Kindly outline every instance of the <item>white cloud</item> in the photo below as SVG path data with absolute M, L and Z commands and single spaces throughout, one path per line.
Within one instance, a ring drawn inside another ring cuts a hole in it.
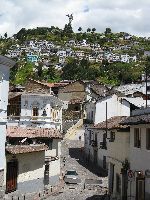
M 78 28 L 80 25 L 85 31 L 89 27 L 95 27 L 98 32 L 104 32 L 106 27 L 111 27 L 112 31 L 117 32 L 124 31 L 133 34 L 146 36 L 150 35 L 149 19 L 150 17 L 150 1 L 148 0 L 141 1 L 133 0 L 82 0 L 1 0 L 0 7 L 0 34 L 3 35 L 6 31 L 10 35 L 19 31 L 22 27 L 29 28 L 33 28 L 39 26 L 47 26 L 49 27 L 53 25 L 58 27 L 63 28 L 68 21 L 66 14 L 70 13 L 74 13 L 74 19 L 72 24 L 75 32 Z

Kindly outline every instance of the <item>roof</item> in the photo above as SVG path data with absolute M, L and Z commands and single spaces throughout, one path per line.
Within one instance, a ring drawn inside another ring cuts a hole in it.
M 145 124 L 150 124 L 150 114 L 142 114 L 144 115 L 131 116 L 125 119 L 120 123 L 123 125 L 130 125 Z
M 101 84 L 93 84 L 90 86 L 93 91 L 98 95 L 103 96 L 105 95 L 106 91 L 108 91 L 108 88 L 105 86 Z
M 138 107 L 144 107 L 146 104 L 146 100 L 142 100 L 144 99 L 142 97 L 138 97 L 132 98 L 124 97 L 123 99 L 129 102 L 129 103 L 134 105 Z M 147 100 L 147 104 L 150 105 L 150 100 Z
M 115 87 L 115 89 L 126 95 L 132 94 L 136 92 L 142 91 L 142 84 L 128 84 L 124 85 L 121 85 L 117 87 Z
M 42 144 L 40 145 L 14 145 L 6 146 L 6 151 L 11 154 L 20 154 L 25 153 L 38 152 L 47 150 L 48 148 L 46 145 Z
M 4 56 L 0 55 L 0 64 L 10 67 L 12 67 L 16 64 L 15 61 L 12 60 Z
M 85 97 L 81 98 L 75 98 L 70 100 L 69 103 L 70 104 L 80 104 L 84 102 L 85 98 Z
M 49 87 L 47 88 L 58 87 L 62 87 L 67 85 L 70 83 L 65 82 L 51 83 L 43 82 L 29 78 L 29 81 L 35 81 L 33 82 Z
M 59 130 L 52 128 L 37 128 L 25 127 L 27 128 L 22 127 L 12 126 L 8 126 L 7 129 L 7 137 L 22 138 L 53 138 L 62 139 L 62 136 L 60 132 L 59 131 Z
M 24 93 L 22 92 L 9 92 L 8 100 L 9 99 L 10 99 L 14 98 L 18 96 L 20 96 Z
M 128 117 L 124 116 L 114 116 L 116 117 L 109 118 L 107 121 L 107 129 L 117 129 L 126 128 L 129 126 L 123 125 L 120 124 L 121 121 L 126 119 Z M 102 122 L 97 124 L 92 127 L 92 128 L 101 129 L 106 129 L 106 121 L 104 121 Z

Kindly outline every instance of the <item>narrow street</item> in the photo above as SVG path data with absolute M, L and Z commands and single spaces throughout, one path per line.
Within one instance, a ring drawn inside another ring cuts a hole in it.
M 64 174 L 66 170 L 72 170 L 72 169 L 76 170 L 79 175 L 81 179 L 81 183 L 77 185 L 69 185 L 65 184 L 64 189 L 59 193 L 54 196 L 50 196 L 47 200 L 73 200 L 83 200 L 106 199 L 103 195 L 105 194 L 107 185 L 107 176 L 106 178 L 102 177 L 100 177 L 93 172 L 91 172 L 92 167 L 91 167 L 90 171 L 85 163 L 83 153 L 82 154 L 83 141 L 77 140 L 73 140 L 65 139 L 62 143 L 62 160 L 61 165 L 62 171 Z M 101 188 L 97 189 L 90 189 L 84 188 L 84 184 L 85 180 L 86 179 L 102 180 Z M 63 163 L 63 159 L 65 156 L 66 160 L 65 164 Z

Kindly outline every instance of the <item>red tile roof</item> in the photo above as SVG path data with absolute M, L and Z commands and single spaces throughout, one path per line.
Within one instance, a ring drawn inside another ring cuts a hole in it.
M 128 117 L 124 116 L 115 116 L 113 117 L 108 119 L 107 122 L 107 129 L 115 129 L 122 128 L 126 128 L 129 126 L 125 125 L 121 125 L 120 123 Z M 90 128 L 105 129 L 106 129 L 106 121 L 104 121 L 102 122 L 97 124 Z
M 28 153 L 35 152 L 44 151 L 48 149 L 48 148 L 47 146 L 42 144 L 43 145 L 14 145 L 6 146 L 6 151 L 11 154 L 17 154 Z
M 24 127 L 11 126 L 9 127 L 8 125 L 7 130 L 7 137 L 18 137 L 25 138 L 23 137 L 32 138 L 55 138 L 62 139 L 62 136 L 59 130 L 52 128 L 34 128 L 28 127 L 24 128 Z

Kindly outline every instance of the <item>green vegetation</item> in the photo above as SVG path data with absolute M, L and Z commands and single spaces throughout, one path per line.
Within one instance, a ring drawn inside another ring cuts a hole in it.
M 12 68 L 11 73 L 12 83 L 17 84 L 23 85 L 29 77 L 32 77 L 33 73 L 33 64 L 28 62 L 29 63 L 26 63 L 22 65 L 20 65 L 20 66 L 16 71 L 16 75 L 13 70 Z
M 74 40 L 78 42 L 86 39 L 89 44 L 97 43 L 102 47 L 109 51 L 109 47 L 115 47 L 118 45 L 129 45 L 130 49 L 125 49 L 113 50 L 113 53 L 135 55 L 138 57 L 138 62 L 134 63 L 109 63 L 105 60 L 101 63 L 91 63 L 85 59 L 79 60 L 72 58 L 68 58 L 63 69 L 58 71 L 54 66 L 58 63 L 58 57 L 55 55 L 48 57 L 51 64 L 48 68 L 42 69 L 43 65 L 41 62 L 37 67 L 32 63 L 25 62 L 25 52 L 23 51 L 19 61 L 16 59 L 17 63 L 15 67 L 11 70 L 11 74 L 10 78 L 12 83 L 17 84 L 24 84 L 29 77 L 38 80 L 42 80 L 50 82 L 55 82 L 59 81 L 63 79 L 84 80 L 92 79 L 100 81 L 102 83 L 115 85 L 124 84 L 128 83 L 135 82 L 140 78 L 142 73 L 145 72 L 145 67 L 147 64 L 148 74 L 150 71 L 150 59 L 145 60 L 143 56 L 144 50 L 150 50 L 150 41 L 145 39 L 141 37 L 132 36 L 132 38 L 128 40 L 123 39 L 125 32 L 116 33 L 112 33 L 112 29 L 108 28 L 102 33 L 97 33 L 95 28 L 87 28 L 85 33 L 82 27 L 78 27 L 78 33 L 74 33 L 72 29 L 71 22 L 67 23 L 69 24 L 65 24 L 64 29 L 52 26 L 50 28 L 46 27 L 38 27 L 34 29 L 27 29 L 23 28 L 16 34 L 14 36 L 17 40 L 9 38 L 8 37 L 6 32 L 3 38 L 0 38 L 0 54 L 5 55 L 12 45 L 17 44 L 23 45 L 25 41 L 30 40 L 45 40 L 54 42 L 55 45 L 59 45 L 62 47 L 70 40 Z M 72 50 L 83 50 L 86 54 L 88 53 L 93 54 L 93 50 L 83 47 L 72 47 Z M 55 51 L 55 47 L 53 50 Z

